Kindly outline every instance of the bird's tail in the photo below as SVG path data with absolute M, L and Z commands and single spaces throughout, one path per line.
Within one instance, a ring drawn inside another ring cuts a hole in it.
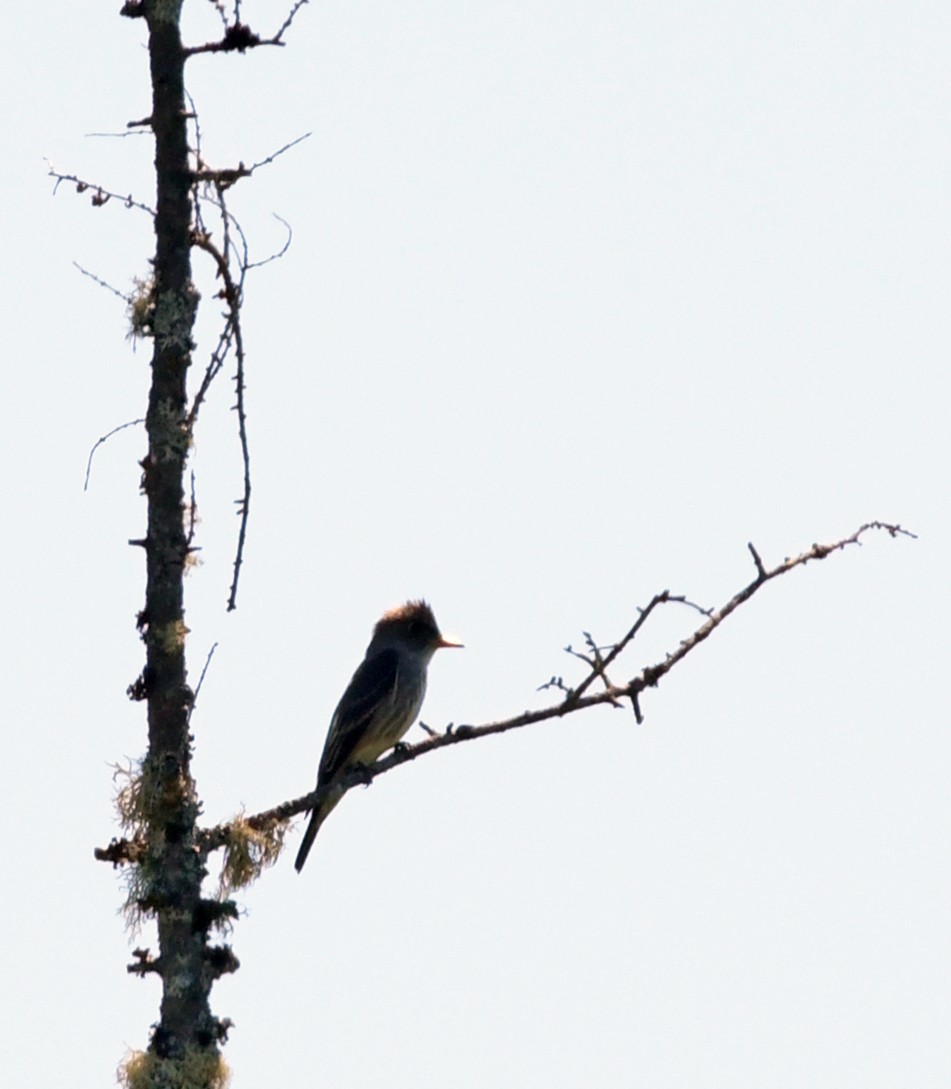
M 295 861 L 295 870 L 300 873 L 306 861 L 318 832 L 324 821 L 339 801 L 343 794 L 342 790 L 339 794 L 334 792 L 329 795 L 311 812 L 311 816 L 297 855 Z

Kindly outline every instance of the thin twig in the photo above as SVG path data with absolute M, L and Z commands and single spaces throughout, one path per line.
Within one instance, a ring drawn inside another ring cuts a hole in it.
M 278 40 L 282 39 L 283 35 L 290 27 L 299 10 L 309 1 L 307 0 L 296 0 L 274 38 Z
M 289 224 L 280 216 L 276 213 L 272 213 L 273 218 L 277 220 L 285 227 L 287 234 L 286 240 L 281 248 L 271 254 L 267 257 L 255 262 L 248 262 L 245 267 L 245 271 L 259 268 L 286 255 L 291 245 L 293 237 L 293 231 Z
M 758 575 L 762 578 L 766 578 L 766 572 L 762 560 L 752 542 L 748 542 L 747 547 L 752 556 Z
M 196 481 L 194 470 L 190 471 L 190 497 L 188 509 L 188 529 L 186 537 L 186 548 L 189 553 L 199 550 L 192 547 L 195 532 L 196 524 L 198 520 L 197 514 Z
M 221 40 L 187 48 L 183 52 L 186 58 L 205 53 L 228 52 L 244 52 L 248 49 L 263 46 L 284 46 L 283 36 L 290 27 L 300 8 L 306 4 L 309 0 L 296 0 L 278 31 L 271 38 L 263 39 L 240 21 L 240 5 L 235 6 L 235 22 L 226 26 Z
M 229 188 L 242 178 L 249 177 L 258 169 L 273 162 L 283 154 L 311 136 L 312 132 L 307 132 L 286 144 L 265 158 L 256 162 L 249 167 L 240 161 L 237 167 L 213 168 L 205 164 L 200 155 L 196 155 L 197 161 L 196 169 L 193 176 L 194 181 L 211 183 L 217 187 Z M 197 112 L 196 115 L 196 132 L 197 130 Z
M 239 506 L 240 523 L 227 610 L 232 612 L 236 607 L 236 600 L 245 544 L 251 497 L 250 459 L 245 398 L 245 353 L 240 319 L 241 285 L 246 269 L 246 261 L 240 265 L 240 278 L 236 283 L 226 256 L 232 244 L 229 227 L 232 222 L 219 194 L 226 248 L 220 251 L 207 235 L 196 235 L 193 240 L 195 245 L 212 256 L 224 285 L 222 294 L 228 307 L 227 325 L 219 341 L 219 358 L 216 364 L 209 367 L 188 417 L 189 425 L 192 424 L 209 385 L 219 370 L 233 341 L 236 360 L 236 409 L 243 466 L 243 495 L 237 502 Z M 246 240 L 238 227 L 239 235 L 246 255 Z
M 683 603 L 687 599 L 673 596 L 667 590 L 655 595 L 645 608 L 639 610 L 639 616 L 627 633 L 614 647 L 604 660 L 602 664 L 602 671 L 615 660 L 626 647 L 632 642 L 651 614 L 658 606 L 671 602 L 676 603 Z M 579 699 L 591 685 L 598 675 L 598 671 L 592 670 L 591 674 L 575 689 L 566 696 L 565 702 L 575 699 Z
M 226 11 L 223 3 L 219 0 L 209 0 L 218 13 L 222 23 L 223 28 L 226 29 L 228 24 Z M 238 21 L 240 4 L 236 4 L 236 21 Z
M 238 500 L 240 519 L 239 533 L 233 568 L 233 577 L 226 611 L 233 611 L 236 607 L 236 598 L 245 544 L 251 495 L 250 459 L 247 432 L 247 421 L 244 395 L 245 389 L 244 364 L 245 358 L 240 323 L 235 323 L 235 352 L 237 364 L 235 379 L 236 387 L 236 408 L 239 424 L 239 434 L 243 463 L 243 496 Z
M 114 132 L 92 132 L 84 134 L 86 138 L 126 138 L 132 136 L 147 136 L 151 134 L 143 130 L 138 132 L 138 126 L 143 125 L 142 121 L 127 123 L 128 127 L 126 131 Z
M 117 433 L 129 427 L 145 423 L 145 418 L 139 418 L 127 422 L 114 428 L 101 437 L 95 442 L 90 451 L 88 456 L 83 491 L 87 492 L 90 479 L 92 461 L 96 450 L 110 438 Z
M 53 195 L 55 195 L 61 183 L 66 182 L 74 184 L 78 193 L 84 193 L 91 190 L 91 202 L 94 207 L 100 207 L 114 199 L 120 202 L 127 208 L 136 208 L 144 211 L 154 217 L 156 212 L 149 206 L 134 199 L 131 195 L 122 195 L 80 178 L 76 175 L 61 173 L 54 169 L 51 163 L 47 159 L 48 176 L 55 179 Z
M 591 662 L 592 672 L 569 696 L 580 697 L 599 675 L 608 684 L 605 673 L 606 669 L 634 639 L 643 626 L 654 609 L 665 604 L 682 604 L 706 617 L 711 616 L 711 610 L 703 607 L 682 595 L 672 595 L 666 590 L 655 596 L 643 610 L 639 610 L 638 618 L 626 634 L 610 651 L 604 659 L 600 659 L 600 650 L 598 650 L 598 661 Z
M 82 266 L 77 262 L 73 260 L 72 264 L 81 274 L 89 278 L 98 285 L 109 291 L 122 300 L 128 305 L 131 305 L 132 299 L 132 295 L 124 293 Z
M 197 704 L 199 695 L 211 662 L 214 655 L 219 645 L 217 640 L 211 647 L 208 653 L 197 684 L 192 697 L 191 704 L 188 711 L 187 720 L 190 724 L 192 714 Z
M 219 248 L 201 220 L 200 211 L 196 217 L 199 227 L 193 234 L 193 245 L 211 255 L 223 286 L 219 294 L 226 304 L 225 322 L 187 417 L 187 428 L 191 431 L 212 383 L 221 370 L 233 347 L 236 360 L 235 384 L 239 439 L 243 466 L 242 498 L 236 500 L 240 521 L 227 611 L 236 609 L 236 599 L 246 540 L 252 490 L 246 404 L 246 359 L 240 315 L 245 277 L 250 270 L 283 256 L 291 245 L 292 233 L 290 226 L 280 216 L 275 216 L 287 229 L 287 237 L 281 249 L 259 262 L 250 262 L 248 241 L 240 224 L 227 207 L 225 191 L 231 184 L 230 176 L 222 181 L 221 172 L 205 172 L 201 170 L 200 132 L 196 122 L 196 181 L 205 180 L 215 194 L 199 198 L 219 209 L 222 241 Z M 253 166 L 251 170 L 270 162 L 307 137 L 306 133 Z M 196 192 L 196 207 L 201 205 Z
M 259 168 L 272 163 L 279 157 L 311 136 L 312 132 L 308 132 L 291 141 L 280 148 L 264 159 L 253 164 L 248 170 L 250 174 Z

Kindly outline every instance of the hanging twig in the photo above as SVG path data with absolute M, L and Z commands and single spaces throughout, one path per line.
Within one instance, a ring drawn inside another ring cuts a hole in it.
M 101 437 L 95 442 L 90 451 L 88 456 L 83 491 L 87 491 L 90 479 L 92 461 L 96 450 L 110 438 L 117 433 L 132 426 L 145 423 L 145 418 L 139 418 L 127 422 L 114 428 Z

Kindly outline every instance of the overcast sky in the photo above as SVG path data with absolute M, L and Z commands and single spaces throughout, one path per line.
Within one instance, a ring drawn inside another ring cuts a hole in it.
M 276 867 L 243 896 L 233 942 L 242 969 L 213 990 L 213 1010 L 236 1023 L 226 1052 L 236 1088 L 755 1089 L 945 1089 L 951 1082 L 951 825 L 948 669 L 951 280 L 951 12 L 945 3 L 373 3 L 324 0 L 302 9 L 284 48 L 191 60 L 187 71 L 212 166 L 256 162 L 308 131 L 311 137 L 233 191 L 232 204 L 259 259 L 285 242 L 276 212 L 294 228 L 289 253 L 249 277 L 244 315 L 254 496 L 238 611 L 225 614 L 241 475 L 229 374 L 214 387 L 194 448 L 202 565 L 187 581 L 191 681 L 217 642 L 195 717 L 195 770 L 209 823 L 310 790 L 329 718 L 384 608 L 421 595 L 467 650 L 435 658 L 423 721 L 483 723 L 552 700 L 535 689 L 554 674 L 581 676 L 562 649 L 588 631 L 607 644 L 665 587 L 712 607 L 751 579 L 750 540 L 768 564 L 876 518 L 903 523 L 918 540 L 880 537 L 770 585 L 643 700 L 644 726 L 626 709 L 600 711 L 435 753 L 351 794 L 326 823 L 302 876 L 292 870 L 301 827 Z M 102 138 L 150 112 L 145 28 L 108 5 L 12 6 L 0 74 L 5 104 L 3 494 L 5 757 L 0 766 L 8 862 L 0 907 L 4 1080 L 18 1089 L 108 1085 L 126 1049 L 146 1046 L 159 986 L 126 975 L 132 949 L 156 939 L 123 931 L 121 877 L 91 856 L 115 834 L 112 765 L 144 752 L 144 708 L 124 696 L 143 663 L 133 621 L 143 599 L 143 501 L 137 491 L 144 434 L 130 427 L 99 448 L 85 494 L 86 456 L 100 434 L 144 414 L 150 345 L 129 343 L 123 303 L 75 270 L 76 262 L 124 292 L 148 271 L 152 223 L 146 214 L 51 187 L 44 161 L 150 203 L 150 138 Z M 617 667 L 622 681 L 678 644 L 697 618 L 666 612 Z M 194 255 L 204 306 L 196 368 L 208 357 L 220 305 L 207 259 Z M 267 35 L 284 19 L 280 6 L 244 3 L 242 18 Z M 213 5 L 187 4 L 192 42 L 217 34 Z

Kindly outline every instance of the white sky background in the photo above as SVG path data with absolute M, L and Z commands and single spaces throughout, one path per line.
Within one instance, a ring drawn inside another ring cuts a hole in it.
M 499 1087 L 946 1087 L 951 1081 L 948 604 L 951 16 L 945 3 L 386 4 L 321 2 L 302 10 L 285 48 L 189 62 L 211 163 L 255 162 L 308 130 L 311 139 L 235 190 L 232 202 L 260 258 L 283 243 L 275 211 L 295 229 L 289 255 L 250 278 L 245 312 L 254 499 L 238 612 L 225 615 L 240 479 L 230 382 L 222 375 L 204 416 L 195 456 L 204 564 L 188 581 L 191 677 L 219 642 L 195 718 L 197 774 L 209 822 L 309 790 L 330 714 L 385 606 L 422 594 L 468 649 L 435 659 L 424 721 L 481 722 L 546 702 L 534 689 L 554 673 L 578 677 L 562 649 L 585 629 L 609 643 L 660 588 L 719 605 L 752 576 L 748 539 L 769 563 L 877 517 L 909 526 L 918 541 L 881 538 L 769 586 L 645 699 L 646 725 L 611 709 L 434 754 L 351 795 L 327 823 L 301 878 L 288 855 L 247 894 L 233 940 L 242 970 L 214 988 L 213 1008 L 236 1023 L 227 1052 L 236 1087 Z M 97 452 L 89 493 L 81 492 L 87 452 L 99 434 L 144 412 L 150 346 L 127 343 L 122 304 L 73 270 L 75 260 L 124 290 L 147 270 L 152 228 L 147 216 L 50 188 L 42 160 L 151 201 L 149 139 L 89 139 L 149 113 L 144 25 L 117 18 L 116 5 L 13 6 L 4 39 L 4 418 L 6 724 L 2 784 L 7 862 L 0 930 L 8 1007 L 0 1030 L 5 1083 L 18 1088 L 107 1085 L 125 1047 L 144 1047 L 159 988 L 126 975 L 132 940 L 116 915 L 121 883 L 91 852 L 114 834 L 110 763 L 144 750 L 144 709 L 123 696 L 143 658 L 132 624 L 143 597 L 143 501 L 136 494 L 144 437 L 130 428 Z M 669 611 L 617 671 L 623 680 L 677 644 L 696 617 Z M 205 299 L 201 367 L 218 308 L 206 260 L 195 254 Z M 279 26 L 284 9 L 258 3 L 243 15 L 262 34 Z M 191 40 L 215 36 L 212 7 L 192 0 Z

